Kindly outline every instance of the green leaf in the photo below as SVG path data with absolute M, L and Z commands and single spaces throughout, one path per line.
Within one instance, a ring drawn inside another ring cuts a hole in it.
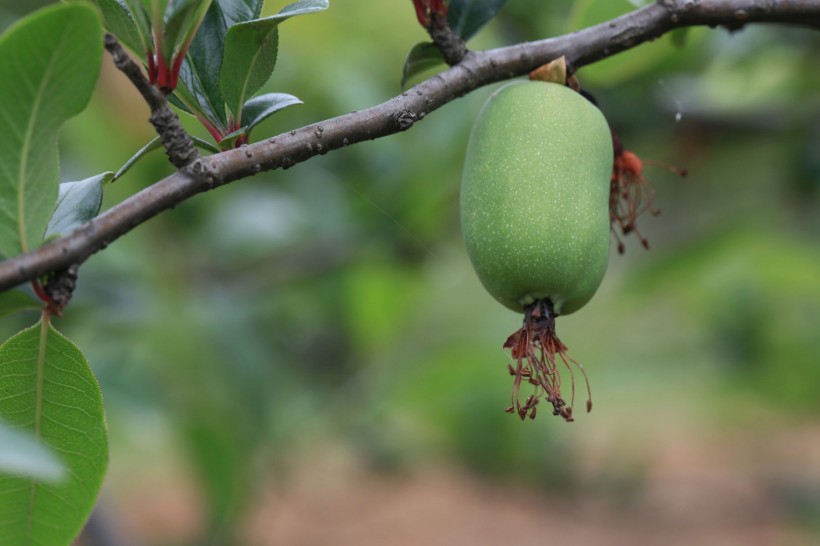
M 45 482 L 58 482 L 65 478 L 65 469 L 52 451 L 45 446 L 37 442 L 32 433 L 12 428 L 0 420 L 0 474 L 9 474 L 24 477 L 39 479 Z
M 227 126 L 227 119 L 223 101 L 219 86 L 219 76 L 223 58 L 225 40 L 229 28 L 238 23 L 254 19 L 260 14 L 263 0 L 214 0 L 207 11 L 191 44 L 185 61 L 180 72 L 180 79 L 183 83 L 184 89 L 178 88 L 177 94 L 186 107 L 203 116 L 224 132 Z
M 196 115 L 195 112 L 200 114 L 198 104 L 185 86 L 186 85 L 178 85 L 174 92 L 166 96 L 169 102 L 184 112 L 191 115 Z M 185 65 L 183 62 L 183 68 Z M 188 106 L 189 102 L 191 106 Z
M 57 203 L 46 230 L 46 238 L 67 234 L 77 227 L 95 217 L 98 213 L 102 203 L 102 185 L 110 181 L 115 173 L 108 171 L 80 181 L 60 183 Z
M 39 303 L 28 294 L 19 290 L 9 290 L 4 292 L 0 293 L 0 317 L 8 315 L 19 311 L 34 310 L 39 310 L 42 305 Z
M 678 48 L 684 48 L 687 44 L 687 39 L 690 31 L 690 27 L 682 27 L 680 28 L 676 28 L 669 32 L 671 39 L 673 45 Z
M 245 126 L 224 136 L 218 143 L 221 151 L 232 149 L 236 147 L 236 141 L 241 137 L 246 134 L 247 130 Z
M 140 57 L 144 57 L 146 49 L 139 31 L 128 9 L 123 0 L 93 0 L 102 13 L 104 27 L 118 38 L 119 41 Z M 85 0 L 72 0 L 68 3 L 81 3 Z
M 414 46 L 409 53 L 404 65 L 401 82 L 402 89 L 406 87 L 407 82 L 414 76 L 435 67 L 445 63 L 443 56 L 438 48 L 432 42 L 422 42 Z
M 139 160 L 152 151 L 161 148 L 162 144 L 159 136 L 155 137 L 139 150 L 116 172 L 111 181 L 113 182 L 122 176 Z
M 58 172 L 57 133 L 63 123 L 83 110 L 89 101 L 101 65 L 102 37 L 101 24 L 95 9 L 87 4 L 51 6 L 38 11 L 15 24 L 0 39 L 0 172 L 0 253 L 10 258 L 40 245 L 57 196 Z
M 185 104 L 186 109 L 204 117 L 224 133 L 227 127 L 227 118 L 221 92 L 219 86 L 219 76 L 223 58 L 225 40 L 229 28 L 235 24 L 255 19 L 261 12 L 263 0 L 214 0 L 207 11 L 191 44 L 180 74 L 180 79 L 183 83 L 182 88 L 178 87 L 176 94 L 180 102 Z
M 220 89 L 230 112 L 238 122 L 241 118 L 241 111 L 246 99 L 254 94 L 267 82 L 275 66 L 278 49 L 278 24 L 294 16 L 311 13 L 327 9 L 329 0 L 301 0 L 283 8 L 277 15 L 234 25 L 228 31 L 225 43 L 225 50 L 219 80 Z
M 282 109 L 289 106 L 304 103 L 299 99 L 293 95 L 282 93 L 269 93 L 255 97 L 244 104 L 242 111 L 242 118 L 246 124 L 246 133 L 250 133 L 253 128 L 269 116 Z
M 238 23 L 252 20 L 258 18 L 261 12 L 263 5 L 263 0 L 214 0 L 219 6 L 225 22 L 226 29 Z
M 452 30 L 460 36 L 466 41 L 476 34 L 482 27 L 494 17 L 506 3 L 508 0 L 451 0 L 447 13 L 448 24 Z
M 146 9 L 141 0 L 123 0 L 135 24 L 135 28 L 140 40 L 142 47 L 140 52 L 140 57 L 144 60 L 147 52 L 154 49 L 153 43 L 151 19 L 149 13 Z
M 212 0 L 181 0 L 168 5 L 168 11 L 164 28 L 165 48 L 166 60 L 170 65 L 175 54 L 185 48 L 190 42 Z
M 219 153 L 221 150 L 209 142 L 198 137 L 192 135 L 191 137 L 194 145 L 204 150 L 215 153 Z
M 184 110 L 194 115 L 201 115 L 210 121 L 220 129 L 224 129 L 227 123 L 224 113 L 223 101 L 218 89 L 210 89 L 207 81 L 203 78 L 206 74 L 197 70 L 192 61 L 190 50 L 189 54 L 184 61 L 179 72 L 179 79 L 183 85 L 177 87 L 170 100 Z M 197 37 L 201 34 L 204 29 L 201 25 Z
M 180 72 L 179 77 L 188 93 L 186 98 L 184 91 L 180 90 L 177 94 L 187 107 L 194 109 L 223 130 L 227 124 L 222 98 L 219 88 L 219 76 L 224 48 L 224 42 L 227 31 L 227 23 L 220 2 L 215 1 L 210 6 L 194 38 Z
M 108 463 L 108 443 L 100 388 L 80 350 L 42 319 L 38 324 L 17 334 L 0 347 L 0 417 L 13 427 L 31 432 L 37 442 L 49 447 L 59 458 L 67 471 L 65 480 L 56 484 L 28 477 L 0 476 L 0 545 L 67 546 L 79 532 L 94 506 Z
M 157 20 L 162 21 L 169 11 L 169 1 L 171 5 L 178 0 L 140 0 L 140 1 L 148 13 L 150 13 L 153 21 Z
M 241 123 L 241 108 L 247 98 L 257 91 L 269 78 L 275 66 L 278 52 L 278 21 L 272 21 L 265 24 L 246 23 L 234 26 L 229 30 L 222 70 L 220 74 L 220 88 L 228 109 L 237 121 Z
M 329 7 L 329 0 L 300 0 L 282 8 L 278 14 L 271 17 L 279 17 L 281 21 L 293 16 L 307 14 L 325 10 Z
M 110 181 L 113 182 L 122 176 L 139 160 L 154 150 L 162 148 L 160 137 L 155 137 L 129 159 L 113 176 Z M 216 153 L 222 151 L 210 143 L 196 136 L 191 136 L 194 143 L 199 148 Z

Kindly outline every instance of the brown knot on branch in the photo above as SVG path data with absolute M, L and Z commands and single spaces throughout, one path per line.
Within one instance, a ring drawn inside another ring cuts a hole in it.
M 79 264 L 72 264 L 66 268 L 58 270 L 50 274 L 47 278 L 43 286 L 43 291 L 44 299 L 47 304 L 47 311 L 54 316 L 61 316 L 63 308 L 67 306 L 76 288 L 76 284 L 78 276 L 79 268 Z
M 182 169 L 197 159 L 199 155 L 190 136 L 182 126 L 176 114 L 171 110 L 165 95 L 150 83 L 137 63 L 129 57 L 124 49 L 113 35 L 106 33 L 104 42 L 106 50 L 111 54 L 115 66 L 126 75 L 143 97 L 151 110 L 150 122 L 154 127 L 158 134 L 170 161 L 177 169 Z

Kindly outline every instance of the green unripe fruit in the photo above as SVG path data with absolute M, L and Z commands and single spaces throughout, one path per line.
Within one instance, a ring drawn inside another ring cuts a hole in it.
M 591 299 L 601 282 L 608 263 L 610 236 L 609 197 L 613 157 L 613 146 L 610 130 L 601 112 L 581 95 L 562 85 L 528 81 L 507 84 L 491 95 L 475 122 L 467 148 L 461 191 L 461 220 L 463 235 L 471 261 L 481 281 L 490 294 L 505 306 L 519 312 L 538 300 L 549 300 L 556 314 L 566 315 L 579 309 Z

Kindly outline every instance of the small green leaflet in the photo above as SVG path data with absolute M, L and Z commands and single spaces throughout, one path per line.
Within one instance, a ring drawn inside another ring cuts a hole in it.
M 264 116 L 245 120 L 245 104 L 268 80 L 274 68 L 278 51 L 278 24 L 293 16 L 321 11 L 328 8 L 328 0 L 303 0 L 286 6 L 276 15 L 260 19 L 262 0 L 214 0 L 204 18 L 190 48 L 179 75 L 183 84 L 171 98 L 172 102 L 198 117 L 223 149 L 248 133 L 243 128 L 257 123 L 278 109 L 269 110 Z
M 41 320 L 36 325 L 17 334 L 0 346 L 0 419 L 18 430 L 26 431 L 55 454 L 66 470 L 63 480 L 55 482 L 0 473 L 0 544 L 38 546 L 68 546 L 79 532 L 94 506 L 108 464 L 108 441 L 100 388 L 80 350 L 45 321 Z
M 99 8 L 103 18 L 104 27 L 117 37 L 121 43 L 122 43 L 141 58 L 144 57 L 147 44 L 142 41 L 142 37 L 139 32 L 131 15 L 123 0 L 94 0 L 94 2 Z M 82 3 L 84 0 L 71 0 L 70 3 Z
M 125 174 L 138 161 L 154 150 L 161 149 L 162 145 L 160 138 L 157 136 L 150 141 L 133 155 L 113 176 L 110 181 L 113 182 Z M 221 150 L 209 142 L 195 136 L 191 136 L 194 145 L 204 150 L 218 154 Z
M 404 89 L 408 81 L 414 76 L 437 66 L 446 63 L 439 49 L 431 42 L 422 42 L 414 46 L 411 50 L 405 62 L 401 82 L 402 89 Z
M 483 26 L 495 17 L 502 7 L 506 4 L 507 0 L 451 0 L 449 4 L 447 14 L 448 24 L 452 30 L 466 41 L 473 37 Z
M 139 52 L 139 56 L 144 59 L 146 54 L 149 49 L 153 52 L 153 41 L 150 15 L 141 0 L 122 0 L 127 8 L 135 26 L 135 30 L 142 44 L 142 51 Z M 115 29 L 110 29 L 113 33 Z
M 0 37 L 0 123 L 0 254 L 10 258 L 37 247 L 41 242 L 56 199 L 59 174 L 57 147 L 57 133 L 62 124 L 85 108 L 95 85 L 101 63 L 102 47 L 101 24 L 96 10 L 88 4 L 51 5 L 17 22 Z
M 297 104 L 304 104 L 301 100 L 292 95 L 284 93 L 268 93 L 253 98 L 245 102 L 242 111 L 242 118 L 245 122 L 246 126 L 244 132 L 249 134 L 252 129 L 266 118 L 278 111 L 286 107 Z
M 67 234 L 77 227 L 95 217 L 99 212 L 102 202 L 103 191 L 101 186 L 111 180 L 114 174 L 113 172 L 105 172 L 80 181 L 60 183 L 57 203 L 46 230 L 46 239 Z

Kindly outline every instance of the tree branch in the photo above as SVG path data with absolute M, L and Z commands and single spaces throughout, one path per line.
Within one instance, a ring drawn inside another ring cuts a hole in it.
M 171 109 L 164 94 L 151 84 L 146 78 L 141 69 L 128 55 L 113 35 L 106 33 L 104 41 L 105 47 L 112 56 L 115 66 L 127 76 L 143 97 L 151 110 L 150 122 L 158 133 L 161 142 L 171 163 L 179 169 L 191 164 L 199 155 L 190 136 L 183 128 L 177 116 Z
M 464 57 L 468 51 L 464 40 L 449 27 L 446 15 L 434 13 L 431 16 L 430 24 L 428 31 L 434 44 L 442 54 L 446 63 L 450 66 L 458 64 Z
M 0 262 L 0 290 L 7 289 L 84 260 L 145 221 L 201 192 L 265 171 L 290 167 L 316 156 L 366 140 L 371 140 L 409 129 L 432 111 L 482 86 L 522 75 L 564 54 L 571 68 L 576 69 L 658 37 L 674 28 L 699 25 L 720 26 L 736 29 L 750 23 L 779 23 L 820 28 L 820 2 L 803 0 L 660 0 L 655 3 L 605 23 L 563 36 L 480 52 L 468 52 L 462 62 L 380 105 L 317 123 L 241 148 L 198 159 L 190 165 L 117 204 L 70 234 L 23 255 Z

